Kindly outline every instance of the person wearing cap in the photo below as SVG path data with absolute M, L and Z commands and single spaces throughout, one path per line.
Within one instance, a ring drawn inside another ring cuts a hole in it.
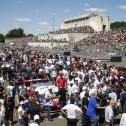
M 40 126 L 40 116 L 39 115 L 35 115 L 34 118 L 33 122 L 30 123 L 29 126 Z
M 53 99 L 56 97 L 53 96 L 52 87 L 50 86 L 49 85 L 48 90 L 45 95 L 46 103 L 45 105 L 47 109 L 47 117 L 50 122 L 52 119 L 50 114 L 51 112 L 51 107 L 53 104 L 52 105 Z

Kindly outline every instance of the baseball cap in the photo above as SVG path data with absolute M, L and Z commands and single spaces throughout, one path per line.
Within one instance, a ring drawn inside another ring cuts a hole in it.
M 24 102 L 22 101 L 20 101 L 20 105 L 24 104 Z
M 34 120 L 39 120 L 40 119 L 39 115 L 35 115 L 34 118 Z

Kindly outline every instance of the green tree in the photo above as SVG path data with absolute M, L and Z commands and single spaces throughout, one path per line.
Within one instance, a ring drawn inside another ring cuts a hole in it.
M 33 37 L 35 35 L 31 34 L 26 35 L 29 37 Z
M 5 38 L 3 34 L 0 34 L 0 43 L 5 43 Z
M 21 28 L 17 28 L 19 29 L 13 29 L 8 32 L 5 36 L 7 38 L 18 38 L 26 36 L 25 35 L 24 30 Z
M 121 22 L 117 21 L 110 24 L 112 25 L 110 25 L 111 29 L 126 28 L 126 22 L 122 21 Z

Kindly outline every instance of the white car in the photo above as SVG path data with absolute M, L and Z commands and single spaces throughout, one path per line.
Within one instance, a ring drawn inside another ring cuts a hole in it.
M 51 87 L 52 88 L 52 92 L 55 93 L 59 92 L 58 91 L 58 88 L 50 81 L 46 81 L 48 82 L 44 82 L 33 84 L 32 86 L 34 90 L 34 91 L 39 92 L 40 95 L 43 95 L 49 90 L 47 89 Z

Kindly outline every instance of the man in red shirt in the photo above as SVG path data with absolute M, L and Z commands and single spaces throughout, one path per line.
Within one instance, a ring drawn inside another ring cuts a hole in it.
M 60 88 L 66 88 L 66 78 L 62 76 L 64 75 L 61 73 L 60 73 L 56 80 L 57 87 Z
M 65 106 L 66 104 L 66 78 L 64 78 L 62 73 L 60 73 L 59 77 L 57 77 L 56 83 L 59 90 L 58 89 L 58 94 L 59 102 L 61 106 L 61 108 Z

